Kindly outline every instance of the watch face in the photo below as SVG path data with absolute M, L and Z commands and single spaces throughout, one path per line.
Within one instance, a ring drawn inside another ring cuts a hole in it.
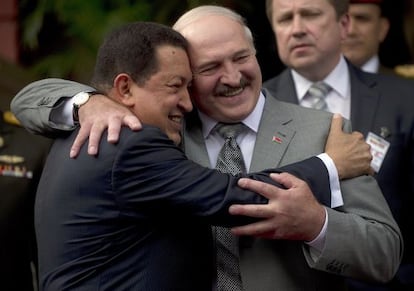
M 89 94 L 85 92 L 80 92 L 74 96 L 74 100 L 73 101 L 75 106 L 80 106 L 84 104 L 88 101 L 89 97 Z

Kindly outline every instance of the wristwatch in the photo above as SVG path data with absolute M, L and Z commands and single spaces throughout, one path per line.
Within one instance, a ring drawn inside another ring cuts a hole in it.
M 96 92 L 78 92 L 73 98 L 73 105 L 72 114 L 74 125 L 79 125 L 79 108 L 83 105 L 87 103 L 89 99 L 92 95 L 99 94 Z

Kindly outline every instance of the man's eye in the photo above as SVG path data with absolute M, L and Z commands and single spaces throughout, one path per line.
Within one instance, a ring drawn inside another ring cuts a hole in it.
M 200 75 L 211 75 L 215 73 L 218 69 L 218 66 L 209 66 L 211 67 L 207 67 L 202 69 L 197 72 Z
M 236 58 L 236 62 L 240 63 L 244 63 L 245 62 L 249 59 L 250 55 L 250 54 L 246 55 L 243 55 L 239 56 Z
M 277 23 L 281 24 L 285 24 L 290 22 L 292 19 L 292 17 L 290 16 L 286 16 L 279 18 L 277 21 Z

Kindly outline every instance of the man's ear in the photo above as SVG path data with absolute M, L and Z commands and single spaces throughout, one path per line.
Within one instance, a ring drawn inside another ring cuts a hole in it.
M 132 89 L 134 82 L 131 77 L 127 74 L 123 73 L 120 74 L 115 77 L 114 82 L 114 87 L 118 101 L 124 105 L 128 107 L 132 107 L 134 104 Z

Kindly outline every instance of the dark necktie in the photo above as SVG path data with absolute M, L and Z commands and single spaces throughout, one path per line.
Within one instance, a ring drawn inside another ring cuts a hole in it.
M 330 92 L 331 88 L 330 86 L 323 82 L 316 82 L 309 88 L 307 97 L 306 97 L 311 103 L 311 108 L 315 108 L 315 109 L 328 111 L 328 107 L 325 99 L 328 93 Z
M 241 281 L 239 263 L 239 253 L 238 238 L 232 235 L 228 228 L 220 227 L 214 227 L 216 238 L 216 244 L 217 280 L 217 290 L 222 291 L 232 290 L 237 291 L 243 290 Z M 230 173 L 234 175 L 242 172 L 246 172 L 245 166 L 240 148 L 237 143 L 236 140 L 237 135 L 243 131 L 244 125 L 240 123 L 234 124 L 224 124 L 220 123 L 216 125 L 215 130 L 224 138 L 225 142 L 218 156 L 216 167 L 217 170 L 224 173 Z

